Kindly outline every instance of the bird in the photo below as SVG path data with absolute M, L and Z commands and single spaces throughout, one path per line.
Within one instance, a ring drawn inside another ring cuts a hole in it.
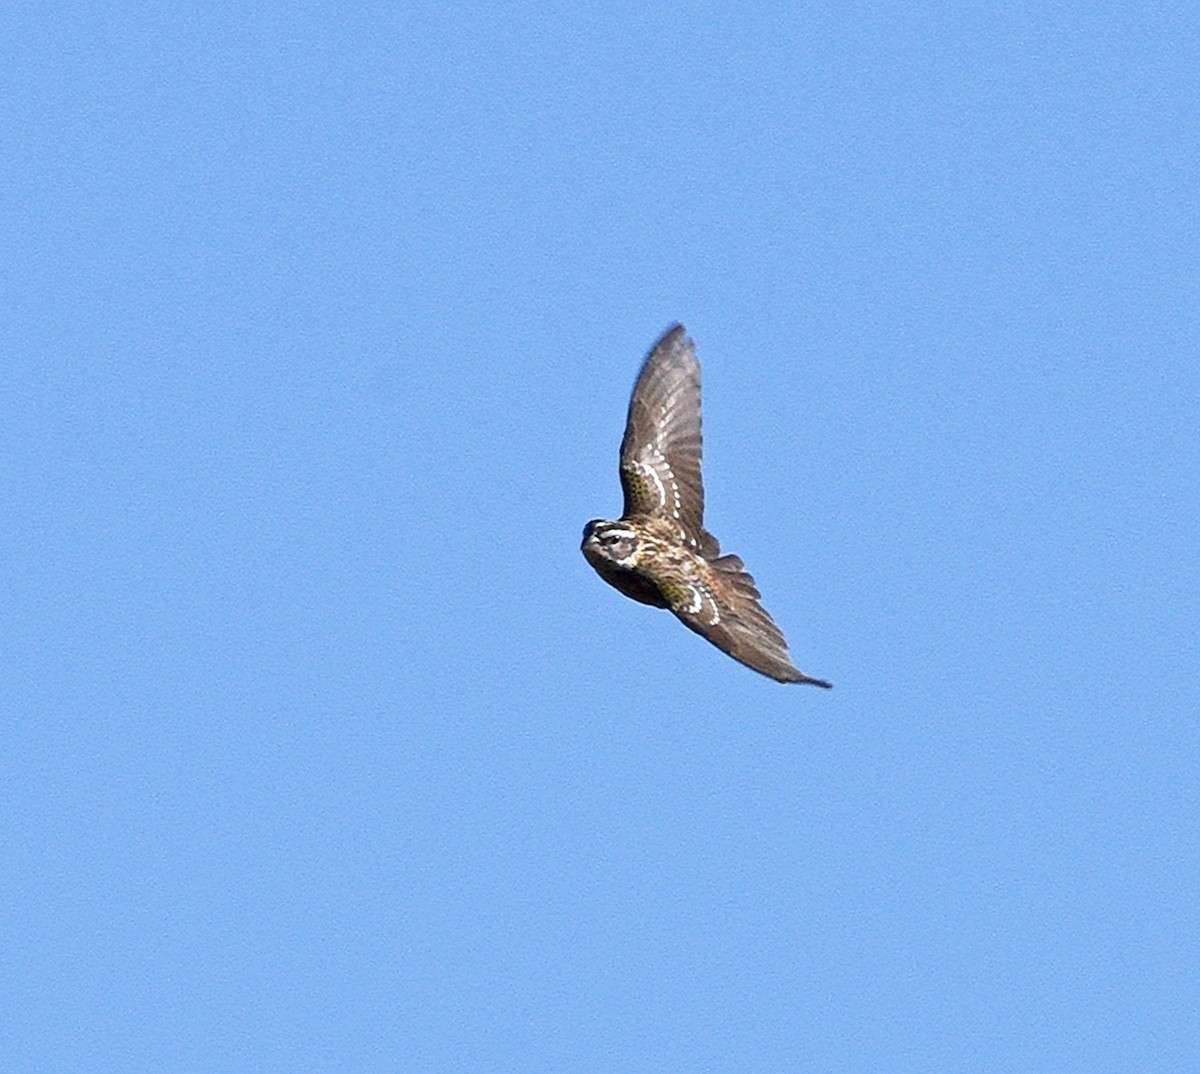
M 601 578 L 629 598 L 651 606 L 668 609 L 686 626 L 744 665 L 780 683 L 805 683 L 829 689 L 831 683 L 805 674 L 793 664 L 783 633 L 762 606 L 759 590 L 738 555 L 721 554 L 719 541 L 703 527 L 704 494 L 701 470 L 702 451 L 700 369 L 693 342 L 681 324 L 672 325 L 656 342 L 644 362 L 632 392 L 620 452 L 620 479 L 624 496 L 623 514 L 616 520 L 593 519 L 584 526 L 581 552 Z

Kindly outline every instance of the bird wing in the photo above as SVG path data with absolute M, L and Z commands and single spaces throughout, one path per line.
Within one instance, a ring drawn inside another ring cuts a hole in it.
M 670 609 L 684 624 L 739 662 L 779 682 L 807 683 L 828 688 L 830 683 L 806 675 L 792 664 L 784 635 L 760 603 L 761 595 L 739 557 L 728 555 L 712 561 L 708 574 L 660 587 L 668 601 Z
M 702 438 L 701 425 L 700 366 L 684 327 L 677 324 L 667 331 L 653 347 L 642 368 L 632 393 L 620 455 L 620 473 L 624 496 L 624 516 L 645 515 L 671 520 L 681 526 L 690 545 L 706 555 L 715 556 L 720 552 L 716 541 L 702 529 L 704 494 L 701 471 Z

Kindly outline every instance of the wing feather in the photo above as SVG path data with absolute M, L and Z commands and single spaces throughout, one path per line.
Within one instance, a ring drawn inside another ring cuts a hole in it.
M 829 688 L 830 683 L 806 675 L 792 663 L 784 635 L 761 604 L 761 596 L 751 575 L 744 571 L 740 557 L 729 555 L 711 563 L 720 572 L 712 577 L 712 584 L 698 578 L 665 592 L 671 610 L 684 624 L 741 663 L 779 682 L 802 682 Z
M 700 366 L 684 326 L 676 324 L 653 347 L 642 368 L 632 393 L 620 455 L 620 472 L 625 501 L 624 516 L 645 515 L 671 520 L 682 527 L 691 546 L 710 556 L 720 552 L 715 540 L 703 530 L 704 493 L 701 470 L 702 440 L 701 419 Z

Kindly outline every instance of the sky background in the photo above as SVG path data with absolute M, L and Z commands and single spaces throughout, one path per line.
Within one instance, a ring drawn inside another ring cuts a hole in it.
M 1200 1030 L 1200 15 L 1193 4 L 846 4 L 598 4 L 20 5 L 8 13 L 0 51 L 0 581 L 0 1066 L 13 1071 L 1175 1072 L 1195 1068 Z M 708 527 L 750 566 L 802 669 L 835 682 L 833 691 L 779 686 L 737 665 L 663 613 L 621 598 L 579 555 L 582 524 L 620 512 L 616 460 L 629 390 L 647 347 L 675 319 L 689 326 L 703 364 Z

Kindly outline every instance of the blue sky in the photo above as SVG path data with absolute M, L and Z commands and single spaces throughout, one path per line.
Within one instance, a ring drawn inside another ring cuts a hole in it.
M 10 15 L 2 49 L 0 477 L 3 500 L 0 1044 L 6 1069 L 72 1071 L 1180 1071 L 1193 1062 L 1200 1025 L 1199 835 L 1200 405 L 1200 20 L 1192 5 L 1055 5 L 592 5 L 29 6 Z M 691 329 L 704 370 L 708 526 L 748 563 L 801 668 L 835 682 L 832 692 L 776 685 L 733 663 L 661 612 L 628 602 L 593 574 L 577 550 L 582 523 L 620 511 L 616 458 L 629 389 L 646 348 L 675 319 Z

